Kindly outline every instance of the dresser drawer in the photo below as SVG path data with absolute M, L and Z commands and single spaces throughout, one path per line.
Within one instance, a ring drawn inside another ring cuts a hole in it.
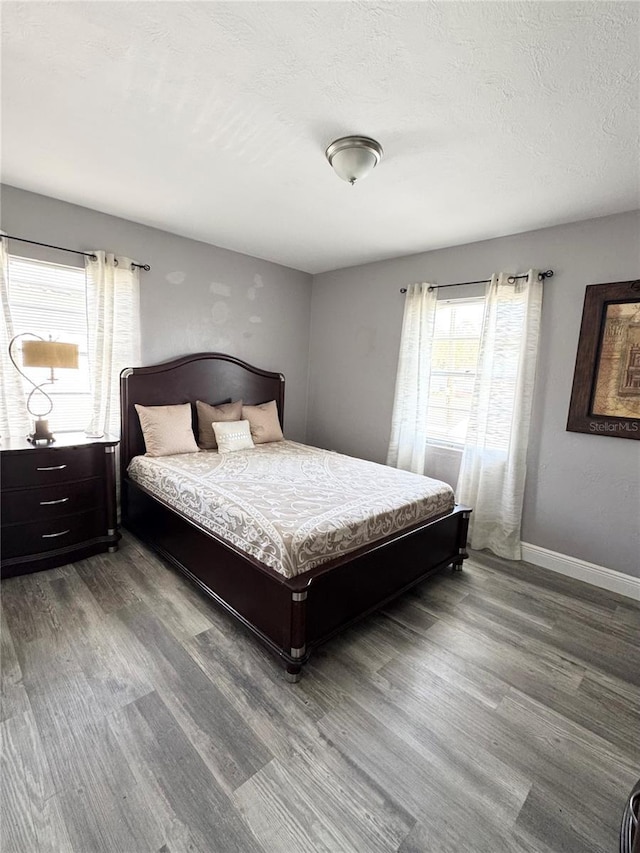
M 29 452 L 3 453 L 0 458 L 1 468 L 1 484 L 3 490 L 28 486 L 45 486 L 70 481 L 100 476 L 104 469 L 104 449 L 99 446 L 78 447 L 35 449 Z
M 4 491 L 1 499 L 0 517 L 3 525 L 24 522 L 44 521 L 66 515 L 86 511 L 104 506 L 105 496 L 103 483 L 99 478 L 71 483 L 62 483 L 50 486 Z
M 101 536 L 107 536 L 107 523 L 104 511 L 99 509 L 89 512 L 78 513 L 53 519 L 22 524 L 7 525 L 2 527 L 2 560 L 60 549 Z

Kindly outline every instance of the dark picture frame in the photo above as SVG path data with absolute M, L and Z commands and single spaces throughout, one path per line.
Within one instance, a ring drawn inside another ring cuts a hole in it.
M 640 440 L 640 280 L 588 285 L 586 289 L 567 426 L 568 431 Z

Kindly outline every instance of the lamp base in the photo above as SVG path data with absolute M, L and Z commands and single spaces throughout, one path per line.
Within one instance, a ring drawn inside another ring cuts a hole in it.
M 55 436 L 49 431 L 47 419 L 39 418 L 34 423 L 34 431 L 27 436 L 27 440 L 32 443 L 44 442 L 48 444 L 55 442 Z

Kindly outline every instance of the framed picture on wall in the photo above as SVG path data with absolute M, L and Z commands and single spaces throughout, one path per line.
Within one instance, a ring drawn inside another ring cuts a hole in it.
M 630 439 L 640 439 L 640 280 L 587 286 L 585 297 L 568 419 L 567 430 Z

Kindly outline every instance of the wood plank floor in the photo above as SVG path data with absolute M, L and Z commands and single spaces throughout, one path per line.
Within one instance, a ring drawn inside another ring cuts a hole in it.
M 2 582 L 1 853 L 253 853 L 389 853 L 614 853 L 624 801 L 640 773 L 640 604 L 525 564 L 514 564 L 476 553 L 460 574 L 442 573 L 317 652 L 299 685 L 285 683 L 280 665 L 258 643 L 176 573 L 129 536 L 118 553 Z

